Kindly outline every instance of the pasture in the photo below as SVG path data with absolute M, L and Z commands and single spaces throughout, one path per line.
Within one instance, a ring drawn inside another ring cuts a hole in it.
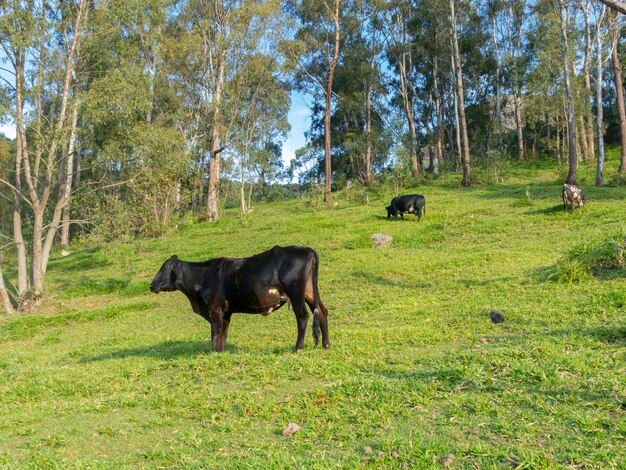
M 365 205 L 359 189 L 337 193 L 333 204 L 325 207 L 310 197 L 256 206 L 247 226 L 241 226 L 238 210 L 227 210 L 217 223 L 185 224 L 160 239 L 97 246 L 77 245 L 65 259 L 57 253 L 49 268 L 46 297 L 39 313 L 0 319 L 0 465 L 9 467 L 328 468 L 332 467 L 447 468 L 625 468 L 626 455 L 626 272 L 622 269 L 569 284 L 549 277 L 559 259 L 579 243 L 598 241 L 626 230 L 626 187 L 594 188 L 593 166 L 582 166 L 578 177 L 589 201 L 582 214 L 564 215 L 560 198 L 562 169 L 535 163 L 502 169 L 499 183 L 459 189 L 457 173 L 400 190 L 426 195 L 427 213 L 420 223 L 409 214 L 404 222 L 387 221 L 385 207 L 393 196 L 392 188 L 377 187 Z M 174 253 L 186 261 L 222 256 L 248 256 L 276 245 L 311 245 L 320 255 L 320 294 L 329 309 L 330 349 L 313 348 L 309 322 L 304 351 L 292 354 L 296 332 L 294 315 L 286 306 L 268 316 L 234 314 L 225 354 L 210 353 L 210 325 L 194 313 L 181 292 L 150 294 L 147 286 L 165 259 Z M 377 231 L 394 236 L 393 247 L 373 249 L 369 236 Z M 503 311 L 507 322 L 495 325 L 488 320 L 490 310 Z M 294 436 L 283 437 L 282 430 L 291 422 L 302 427 Z M 617 165 L 614 153 L 607 161 L 607 182 Z

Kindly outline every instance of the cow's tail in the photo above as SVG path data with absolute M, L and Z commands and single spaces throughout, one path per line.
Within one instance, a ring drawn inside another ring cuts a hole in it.
M 319 318 L 319 307 L 320 299 L 319 301 L 318 278 L 318 270 L 319 262 L 317 253 L 313 250 L 314 259 L 312 267 L 311 278 L 313 290 L 313 315 L 312 332 L 315 343 L 316 346 L 319 342 L 320 334 L 321 332 Z

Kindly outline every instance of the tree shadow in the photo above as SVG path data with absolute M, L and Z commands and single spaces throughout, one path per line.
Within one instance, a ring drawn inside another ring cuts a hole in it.
M 350 274 L 351 277 L 364 280 L 370 283 L 389 286 L 394 287 L 405 289 L 428 288 L 432 287 L 432 284 L 418 282 L 414 283 L 410 283 L 405 281 L 398 281 L 369 273 L 364 271 L 355 271 Z
M 70 272 L 90 270 L 101 268 L 108 266 L 112 264 L 102 258 L 103 257 L 93 256 L 102 250 L 99 246 L 76 253 L 71 254 L 66 257 L 59 257 L 51 258 L 49 263 L 50 269 L 65 272 Z
M 606 327 L 607 328 L 601 327 L 602 328 L 597 328 L 582 330 L 554 330 L 544 334 L 554 336 L 561 336 L 580 335 L 589 337 L 601 342 L 626 346 L 626 327 L 618 327 L 614 328 Z

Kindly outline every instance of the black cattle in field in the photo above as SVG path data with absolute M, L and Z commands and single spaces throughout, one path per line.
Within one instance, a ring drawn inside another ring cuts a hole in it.
M 399 213 L 403 221 L 403 215 L 405 212 L 411 214 L 411 213 L 416 215 L 419 221 L 422 215 L 426 213 L 425 202 L 424 196 L 414 194 L 416 195 L 406 195 L 393 198 L 389 206 L 385 207 L 388 213 L 387 218 L 389 218 L 393 215 L 396 222 Z
M 586 199 L 581 189 L 573 185 L 567 184 L 563 184 L 562 195 L 564 209 L 564 212 L 567 213 L 568 209 L 568 204 L 571 203 L 572 215 L 577 204 L 581 213 L 582 213 L 582 207 L 584 207 Z
M 290 302 L 296 316 L 298 333 L 294 352 L 303 348 L 305 332 L 308 319 L 307 304 L 313 314 L 313 336 L 317 345 L 321 326 L 322 344 L 327 349 L 330 345 L 327 322 L 328 311 L 320 299 L 318 288 L 318 255 L 312 248 L 295 246 L 283 247 L 276 246 L 268 251 L 246 258 L 216 258 L 201 262 L 183 262 L 174 255 L 163 264 L 149 288 L 154 293 L 179 290 L 188 298 L 194 311 L 211 323 L 211 336 L 214 351 L 224 351 L 231 315 L 237 312 L 267 315 L 283 306 L 286 302 Z

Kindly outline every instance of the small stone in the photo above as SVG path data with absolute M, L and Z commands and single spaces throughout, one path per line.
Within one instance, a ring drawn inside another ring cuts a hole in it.
M 489 317 L 492 322 L 492 323 L 497 324 L 502 323 L 506 320 L 505 319 L 504 315 L 500 312 L 495 310 L 490 312 Z
M 375 247 L 385 247 L 390 246 L 393 242 L 393 238 L 392 236 L 380 233 L 374 233 L 376 234 L 372 234 L 370 238 L 373 240 L 374 246 Z
M 62 258 L 63 257 L 66 257 L 70 255 L 71 253 L 65 250 L 64 249 L 61 253 Z
M 367 453 L 371 453 L 372 451 L 372 447 L 370 446 L 364 446 L 363 450 Z
M 441 464 L 445 467 L 447 468 L 448 467 L 453 463 L 454 459 L 454 455 L 452 453 L 448 453 L 441 461 Z
M 395 449 L 393 452 L 392 450 L 391 457 L 394 459 L 398 459 L 400 455 Z
M 283 430 L 282 433 L 284 437 L 288 437 L 292 436 L 302 428 L 297 424 L 293 423 L 289 423 Z

